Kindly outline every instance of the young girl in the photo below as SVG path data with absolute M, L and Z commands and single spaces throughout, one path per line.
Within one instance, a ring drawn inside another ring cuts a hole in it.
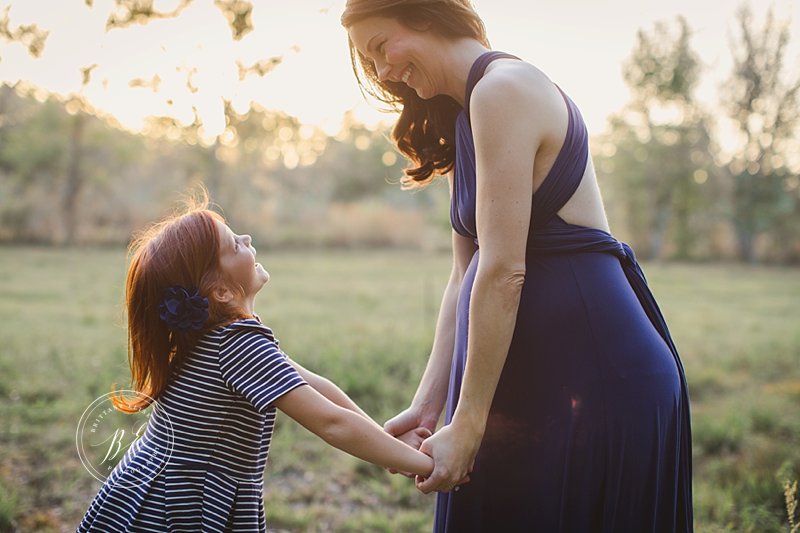
M 157 401 L 143 437 L 135 441 L 99 491 L 80 524 L 77 531 L 266 531 L 263 497 L 263 476 L 277 408 L 330 444 L 357 457 L 391 469 L 426 476 L 432 471 L 432 459 L 386 433 L 334 384 L 297 364 L 282 352 L 272 332 L 254 313 L 254 297 L 269 279 L 269 274 L 256 259 L 250 236 L 233 234 L 220 215 L 208 210 L 206 200 L 154 226 L 134 242 L 126 286 L 129 350 L 133 386 L 141 395 L 136 399 L 114 397 L 116 409 L 134 413 Z M 406 441 L 420 440 L 430 435 L 426 429 L 405 435 Z

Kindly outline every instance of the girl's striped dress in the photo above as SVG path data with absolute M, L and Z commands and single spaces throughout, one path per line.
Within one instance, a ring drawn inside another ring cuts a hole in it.
M 133 444 L 99 491 L 78 527 L 78 531 L 180 532 L 221 531 L 266 531 L 263 497 L 263 477 L 276 415 L 274 401 L 296 387 L 306 384 L 280 349 L 272 331 L 255 319 L 247 319 L 214 329 L 203 337 L 159 397 L 144 436 Z

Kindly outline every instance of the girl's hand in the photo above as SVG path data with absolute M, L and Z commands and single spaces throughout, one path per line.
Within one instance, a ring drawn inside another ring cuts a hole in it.
M 384 425 L 384 430 L 391 435 L 397 438 L 417 450 L 424 440 L 430 436 L 435 428 L 436 421 L 430 422 L 426 425 L 423 424 L 423 417 L 420 410 L 412 406 L 397 415 L 389 420 Z M 413 478 L 413 475 L 392 469 L 388 469 L 390 473 L 395 474 L 400 473 L 406 477 Z
M 420 451 L 432 457 L 434 461 L 434 469 L 431 475 L 426 480 L 417 476 L 416 485 L 419 490 L 426 494 L 434 491 L 447 492 L 452 490 L 459 485 L 469 481 L 469 477 L 474 465 L 474 460 L 480 446 L 482 436 L 463 430 L 452 424 L 441 429 L 422 443 Z
M 397 439 L 413 448 L 418 450 L 424 440 L 431 436 L 431 431 L 423 427 L 418 427 L 396 437 Z M 390 473 L 395 474 L 399 473 L 410 478 L 414 478 L 413 474 L 398 471 L 392 468 L 388 469 Z
M 418 450 L 423 442 L 432 435 L 431 431 L 425 427 L 418 427 L 395 437 L 413 448 Z

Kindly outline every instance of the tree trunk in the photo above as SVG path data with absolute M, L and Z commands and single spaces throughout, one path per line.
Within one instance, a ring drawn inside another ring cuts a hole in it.
M 222 203 L 223 199 L 220 197 L 221 191 L 220 189 L 224 171 L 224 167 L 219 159 L 218 152 L 220 149 L 219 139 L 215 139 L 214 144 L 206 150 L 208 166 L 207 165 L 208 173 L 204 180 L 204 184 L 213 203 Z
M 85 114 L 79 111 L 74 117 L 71 134 L 69 158 L 62 207 L 64 227 L 64 243 L 68 245 L 74 244 L 76 240 L 78 218 L 77 207 L 77 201 L 84 184 L 84 180 L 81 170 L 81 166 L 83 154 L 83 139 L 85 127 Z
M 14 90 L 4 85 L 0 87 L 0 128 L 2 128 L 4 120 L 3 117 L 6 111 L 6 108 L 10 95 Z
M 742 260 L 752 264 L 756 263 L 755 240 L 757 229 L 756 224 L 758 197 L 756 189 L 755 177 L 741 172 L 735 179 L 733 210 L 733 224 L 739 248 L 739 255 Z
M 653 223 L 650 234 L 649 259 L 656 260 L 662 257 L 665 236 L 670 218 L 671 208 L 669 198 L 655 207 L 655 213 Z
M 673 217 L 674 223 L 675 244 L 676 246 L 674 257 L 678 259 L 685 260 L 690 257 L 695 238 L 691 225 L 692 199 L 692 183 L 685 179 L 678 183 L 675 192 L 674 213 Z
M 756 263 L 755 249 L 754 245 L 755 235 L 751 228 L 739 217 L 735 222 L 735 229 L 737 240 L 739 247 L 739 252 L 740 258 L 748 263 L 752 264 Z

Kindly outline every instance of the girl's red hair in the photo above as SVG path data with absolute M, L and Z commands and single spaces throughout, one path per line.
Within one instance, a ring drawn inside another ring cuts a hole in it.
M 126 303 L 128 330 L 128 356 L 132 377 L 132 389 L 140 394 L 134 398 L 126 398 L 118 394 L 113 397 L 114 406 L 121 411 L 134 412 L 146 408 L 164 390 L 173 374 L 200 338 L 211 329 L 247 315 L 241 310 L 219 302 L 214 297 L 214 291 L 225 283 L 220 267 L 220 241 L 216 221 L 225 222 L 221 215 L 208 209 L 208 200 L 205 195 L 199 200 L 195 200 L 181 212 L 151 226 L 134 239 L 129 247 L 131 259 L 126 282 Z M 164 297 L 165 290 L 175 286 L 199 288 L 199 294 L 209 300 L 209 316 L 203 328 L 197 331 L 171 331 L 159 315 L 159 305 Z

